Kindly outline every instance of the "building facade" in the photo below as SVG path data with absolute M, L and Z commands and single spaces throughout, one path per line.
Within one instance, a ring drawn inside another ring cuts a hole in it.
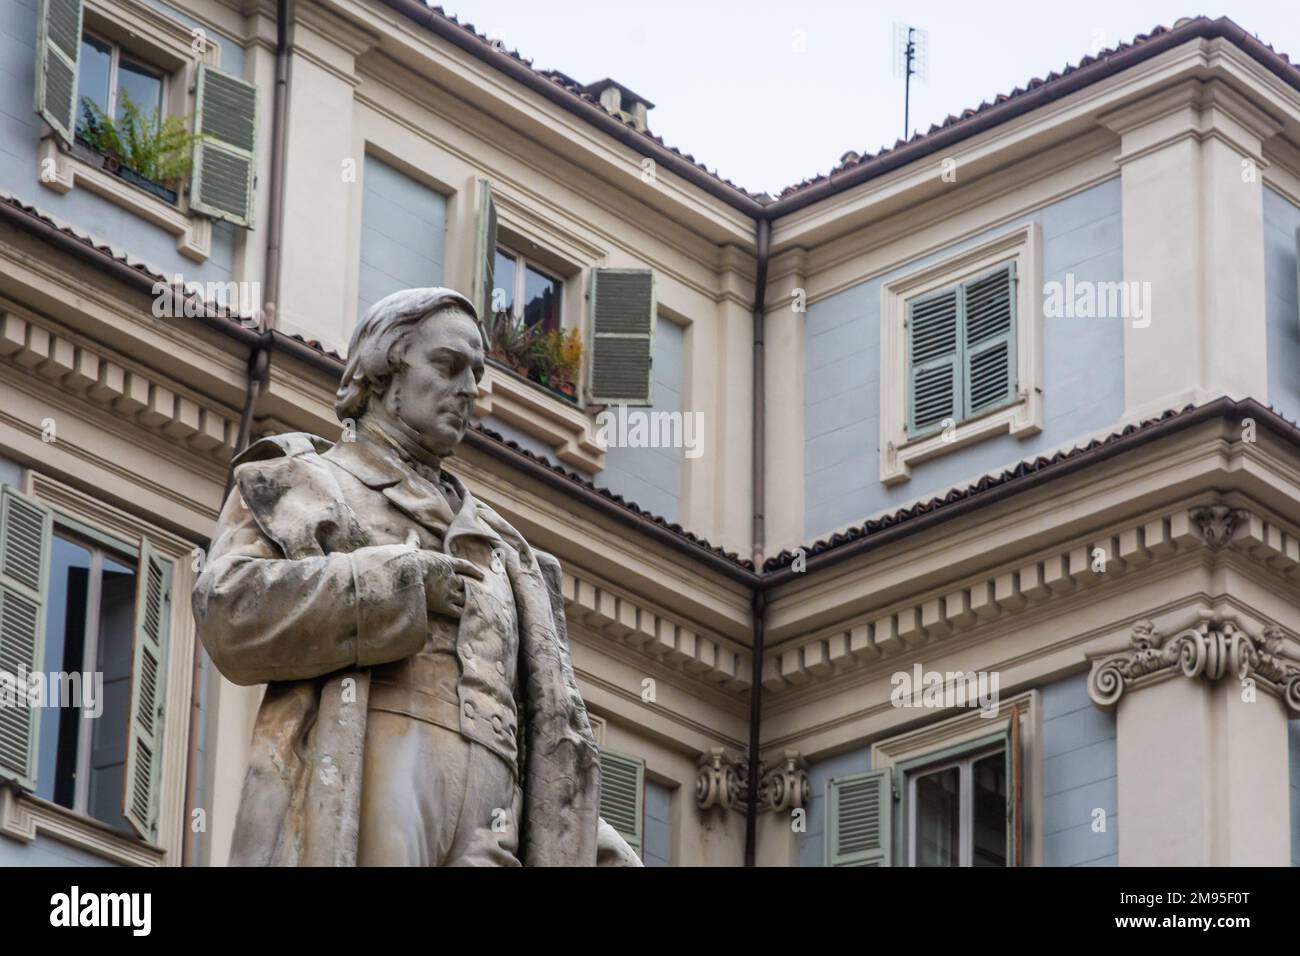
M 583 85 L 414 0 L 7 0 L 0 8 L 0 485 L 0 665 L 59 706 L 0 707 L 0 864 L 220 865 L 226 862 L 260 689 L 226 682 L 197 645 L 189 603 L 237 450 L 261 434 L 297 431 L 338 438 L 332 401 L 350 332 L 369 306 L 399 288 L 443 285 L 466 291 L 491 319 L 493 344 L 472 430 L 451 469 L 534 544 L 560 558 L 575 669 L 602 748 L 603 810 L 649 865 L 1294 865 L 1300 863 L 1300 306 L 1300 70 L 1228 20 L 1183 20 L 996 99 L 877 155 L 847 154 L 833 171 L 769 197 L 729 183 L 653 136 L 653 104 L 610 78 Z M 201 136 L 188 168 L 162 169 L 103 136 L 154 112 Z

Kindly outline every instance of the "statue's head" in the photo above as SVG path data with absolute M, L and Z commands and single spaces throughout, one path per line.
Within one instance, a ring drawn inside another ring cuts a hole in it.
M 450 455 L 465 433 L 484 367 L 484 334 L 473 304 L 461 294 L 446 288 L 407 289 L 385 297 L 370 308 L 354 332 L 334 407 L 341 422 L 349 418 L 359 423 L 368 415 L 394 420 L 414 431 L 423 447 L 440 456 Z

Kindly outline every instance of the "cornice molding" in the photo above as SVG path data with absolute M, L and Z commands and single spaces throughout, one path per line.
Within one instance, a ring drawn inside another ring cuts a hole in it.
M 63 807 L 6 788 L 0 788 L 0 834 L 24 843 L 32 843 L 42 834 L 91 854 L 127 866 L 163 866 L 166 855 L 162 849 L 117 833 L 97 821 L 82 817 Z
M 720 747 L 713 747 L 699 757 L 695 788 L 696 806 L 702 813 L 714 809 L 744 813 L 748 805 L 745 781 L 748 773 L 748 757 Z M 760 760 L 759 771 L 758 812 L 788 813 L 797 809 L 807 809 L 812 798 L 807 763 L 798 750 L 786 748 L 771 766 Z
M 501 370 L 489 366 L 479 384 L 479 393 L 474 405 L 474 414 L 480 417 L 490 415 L 548 444 L 561 462 L 591 473 L 604 470 L 606 448 L 598 440 L 593 420 L 583 409 L 547 394 L 540 389 Z
M 1282 699 L 1293 716 L 1300 716 L 1300 661 L 1293 660 L 1282 651 L 1289 635 L 1282 628 L 1272 624 L 1254 637 L 1238 625 L 1234 616 L 1202 611 L 1195 623 L 1167 635 L 1157 630 L 1151 620 L 1142 620 L 1132 627 L 1129 649 L 1101 657 L 1093 657 L 1088 686 L 1090 699 L 1097 705 L 1108 710 L 1117 704 L 1122 695 L 1179 674 L 1191 680 L 1202 676 L 1210 683 L 1230 676 L 1241 682 L 1249 681 Z
M 1173 511 L 1133 520 L 1115 530 L 1049 552 L 1045 557 L 1020 564 L 1005 564 L 946 591 L 879 611 L 808 639 L 776 646 L 764 659 L 763 688 L 775 692 L 793 690 L 856 670 L 866 670 L 883 658 L 904 655 L 919 645 L 942 641 L 984 626 L 1009 622 L 1011 618 L 1082 591 L 1203 548 L 1214 561 L 1226 548 L 1293 587 L 1300 585 L 1300 534 L 1252 510 L 1221 504 L 1184 506 Z

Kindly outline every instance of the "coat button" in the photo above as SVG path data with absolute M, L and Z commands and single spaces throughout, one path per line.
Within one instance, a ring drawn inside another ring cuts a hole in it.
M 505 570 L 499 554 L 497 551 L 493 551 L 490 563 L 491 570 L 496 573 L 500 574 Z
M 466 716 L 472 720 L 475 716 L 475 712 L 473 704 L 470 700 L 464 703 L 464 712 Z
M 496 661 L 496 667 L 499 673 L 504 676 L 506 672 L 506 668 L 503 661 Z
M 500 735 L 503 731 L 503 722 L 500 716 L 494 714 L 492 717 L 492 724 L 494 732 Z

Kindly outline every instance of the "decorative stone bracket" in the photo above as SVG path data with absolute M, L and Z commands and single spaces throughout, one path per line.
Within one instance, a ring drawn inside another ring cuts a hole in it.
M 746 785 L 748 770 L 748 756 L 734 754 L 721 747 L 714 747 L 700 758 L 696 780 L 696 803 L 701 811 L 716 807 L 743 812 L 747 809 Z M 777 765 L 769 768 L 759 761 L 759 811 L 788 812 L 797 808 L 806 808 L 811 797 L 806 762 L 796 750 L 786 749 Z
M 1176 668 L 1188 679 L 1203 676 L 1208 680 L 1216 681 L 1230 674 L 1242 681 L 1249 679 L 1282 699 L 1293 714 L 1300 715 L 1300 663 L 1283 654 L 1286 631 L 1276 626 L 1266 627 L 1261 637 L 1253 637 L 1239 627 L 1231 617 L 1202 611 L 1198 622 L 1169 636 L 1161 634 L 1148 619 L 1134 625 L 1130 640 L 1131 648 L 1095 661 L 1089 679 L 1089 696 L 1099 707 L 1112 708 L 1127 689 L 1136 688 L 1163 678 Z

